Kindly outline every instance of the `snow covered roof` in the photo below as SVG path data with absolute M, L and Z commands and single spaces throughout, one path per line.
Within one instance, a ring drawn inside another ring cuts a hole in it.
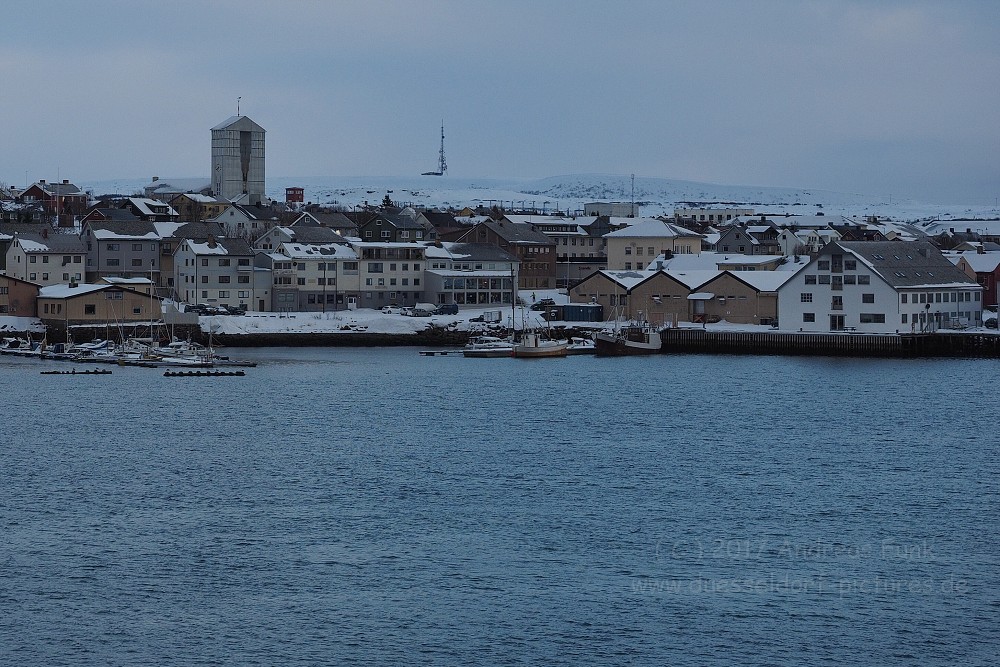
M 60 299 L 69 298 L 104 290 L 113 286 L 110 284 L 96 284 L 82 283 L 74 286 L 67 284 L 60 284 L 41 287 L 38 294 L 38 298 L 53 298 Z
M 634 223 L 623 229 L 605 234 L 604 238 L 611 238 L 660 237 L 665 238 L 688 237 L 701 237 L 701 235 L 683 227 L 654 218 L 640 218 L 634 219 Z
M 976 251 L 966 251 L 961 253 L 945 254 L 948 259 L 957 264 L 959 260 L 964 258 L 967 264 L 977 273 L 991 273 L 995 271 L 1000 264 L 1000 252 L 988 252 L 980 253 Z
M 190 251 L 196 255 L 235 255 L 252 256 L 255 252 L 244 239 L 224 238 L 213 239 L 199 241 L 191 239 L 187 239 L 185 243 Z
M 684 285 L 690 289 L 694 289 L 712 280 L 724 272 L 717 270 L 697 270 L 687 271 L 665 270 L 664 273 Z
M 655 274 L 653 271 L 628 271 L 602 270 L 599 273 L 607 277 L 622 287 L 626 290 L 630 290 L 635 286 Z
M 750 285 L 759 291 L 764 292 L 776 292 L 778 288 L 793 277 L 795 273 L 788 271 L 729 271 L 728 273 Z
M 327 244 L 306 244 L 290 242 L 285 242 L 279 245 L 277 255 L 285 259 L 323 259 L 327 258 L 336 259 L 357 260 L 358 256 L 354 249 L 346 245 L 333 243 Z

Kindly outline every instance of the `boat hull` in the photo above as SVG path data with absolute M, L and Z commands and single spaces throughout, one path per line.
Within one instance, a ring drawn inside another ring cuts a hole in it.
M 659 333 L 654 331 L 648 337 L 643 335 L 642 340 L 634 340 L 624 336 L 607 333 L 599 333 L 595 335 L 595 353 L 599 356 L 632 356 L 656 354 L 660 352 L 662 342 Z
M 515 346 L 513 350 L 513 356 L 516 358 L 536 358 L 563 357 L 568 355 L 567 344 L 550 345 L 537 347 L 533 346 Z
M 513 354 L 513 348 L 510 347 L 506 348 L 499 348 L 469 349 L 463 350 L 463 356 L 470 358 L 492 358 L 511 357 Z

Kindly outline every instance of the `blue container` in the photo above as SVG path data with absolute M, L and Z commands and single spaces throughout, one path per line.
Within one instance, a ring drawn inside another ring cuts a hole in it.
M 601 322 L 604 320 L 603 313 L 603 305 L 599 304 L 568 304 L 564 306 L 563 319 L 568 322 Z

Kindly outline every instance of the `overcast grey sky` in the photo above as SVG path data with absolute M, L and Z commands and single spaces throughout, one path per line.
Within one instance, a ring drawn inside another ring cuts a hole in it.
M 34 1 L 9 0 L 0 14 L 0 181 L 16 184 L 59 176 L 77 181 L 130 177 L 209 175 L 210 128 L 235 113 L 238 95 L 242 112 L 267 129 L 267 173 L 271 176 L 390 176 L 416 174 L 436 167 L 440 121 L 445 123 L 449 177 L 531 178 L 578 173 L 615 173 L 735 184 L 806 187 L 943 201 L 993 202 L 1000 189 L 1000 1 L 826 1 L 460 0 L 395 1 L 145 0 Z

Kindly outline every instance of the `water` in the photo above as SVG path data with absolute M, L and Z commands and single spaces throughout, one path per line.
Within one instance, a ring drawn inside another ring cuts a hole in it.
M 993 665 L 1000 636 L 1000 460 L 991 380 L 1000 370 L 996 361 L 923 361 L 761 357 L 661 356 L 653 358 L 532 360 L 420 357 L 414 349 L 231 350 L 262 362 L 244 378 L 165 378 L 155 369 L 115 369 L 112 376 L 40 376 L 38 363 L 0 357 L 0 374 L 8 388 L 0 476 L 0 664 L 23 665 L 590 664 Z

